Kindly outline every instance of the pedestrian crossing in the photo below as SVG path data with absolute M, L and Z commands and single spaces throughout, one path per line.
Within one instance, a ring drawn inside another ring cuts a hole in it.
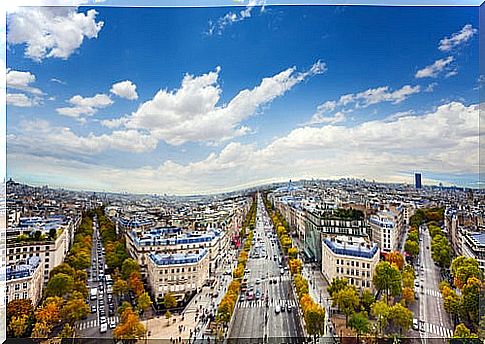
M 76 324 L 76 328 L 79 330 L 84 330 L 90 328 L 99 326 L 99 323 L 98 318 L 97 318 L 90 320 L 86 320 L 82 322 L 80 322 Z M 107 318 L 108 324 L 112 322 L 113 318 L 116 324 L 119 322 L 119 316 L 113 316 Z
M 435 335 L 445 338 L 451 338 L 453 335 L 453 331 L 450 329 L 437 325 L 429 323 L 425 323 L 424 326 L 425 332 L 434 334 Z
M 442 296 L 439 290 L 431 289 L 429 289 L 425 288 L 424 291 L 425 294 L 428 295 L 439 298 L 442 298 Z
M 266 301 L 262 300 L 255 300 L 253 301 L 243 301 L 238 303 L 236 307 L 243 308 L 261 308 L 266 307 Z M 273 308 L 277 306 L 277 305 L 286 307 L 290 306 L 292 307 L 296 307 L 297 305 L 295 301 L 293 300 L 274 300 L 268 302 L 270 308 Z

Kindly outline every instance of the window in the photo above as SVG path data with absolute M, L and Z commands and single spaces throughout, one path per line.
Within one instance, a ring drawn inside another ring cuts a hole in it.
M 23 289 L 26 289 L 28 284 L 29 283 L 25 282 L 23 284 Z
M 15 291 L 21 290 L 20 289 L 20 284 L 16 283 L 18 284 L 15 284 Z
M 27 292 L 23 292 L 22 298 L 24 299 L 28 299 L 28 293 Z

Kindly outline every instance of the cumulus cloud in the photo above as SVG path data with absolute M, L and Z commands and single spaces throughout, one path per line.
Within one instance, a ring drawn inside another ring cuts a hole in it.
M 460 31 L 452 34 L 451 37 L 446 37 L 439 41 L 439 47 L 438 47 L 440 51 L 447 52 L 465 43 L 471 39 L 478 31 L 477 29 L 473 28 L 471 24 L 466 24 Z
M 24 53 L 26 57 L 39 62 L 46 58 L 57 58 L 66 59 L 80 47 L 85 37 L 89 39 L 96 38 L 103 25 L 102 21 L 96 22 L 97 11 L 90 9 L 85 14 L 77 11 L 77 8 L 67 7 L 21 7 L 17 11 L 9 13 L 7 19 L 7 43 L 12 45 L 19 44 L 25 44 L 25 51 Z
M 119 82 L 112 85 L 110 92 L 118 96 L 118 97 L 125 98 L 130 100 L 134 100 L 138 99 L 138 95 L 136 91 L 136 85 L 127 79 L 126 81 Z
M 35 95 L 40 96 L 44 94 L 40 89 L 33 87 L 29 84 L 35 83 L 36 79 L 35 75 L 27 71 L 18 71 L 10 69 L 7 69 L 6 78 L 6 82 L 7 88 L 15 89 L 30 93 Z
M 418 169 L 424 171 L 455 174 L 478 173 L 479 148 L 478 104 L 468 106 L 458 102 L 450 102 L 421 115 L 407 113 L 385 119 L 366 122 L 353 127 L 333 126 L 297 128 L 260 149 L 256 145 L 231 142 L 218 153 L 212 153 L 202 160 L 184 164 L 168 160 L 158 166 L 145 166 L 127 169 L 96 165 L 83 164 L 53 157 L 54 147 L 71 148 L 75 154 L 90 149 L 100 149 L 95 146 L 86 147 L 86 145 L 99 145 L 100 140 L 80 140 L 67 129 L 55 128 L 36 123 L 27 134 L 36 140 L 36 151 L 46 151 L 47 157 L 23 157 L 16 158 L 16 154 L 26 154 L 32 146 L 31 141 L 26 141 L 22 147 L 20 137 L 9 138 L 13 167 L 20 173 L 24 171 L 33 177 L 45 173 L 56 181 L 62 176 L 69 176 L 74 182 L 69 187 L 85 188 L 95 181 L 100 189 L 146 192 L 196 193 L 224 191 L 271 181 L 305 177 L 328 178 L 353 176 L 363 178 L 373 178 L 384 181 L 402 182 L 406 179 L 399 173 Z M 85 176 L 95 173 L 97 177 L 94 181 Z M 62 141 L 51 147 L 57 138 Z
M 448 57 L 436 60 L 433 64 L 429 65 L 424 68 L 417 71 L 415 75 L 416 78 L 436 78 L 441 72 L 449 70 L 450 64 L 454 61 L 454 57 L 452 56 L 448 56 Z
M 18 107 L 31 107 L 37 104 L 35 100 L 30 98 L 26 95 L 22 93 L 7 93 L 6 98 L 7 105 L 10 105 Z
M 227 14 L 220 18 L 215 22 L 209 21 L 209 28 L 207 32 L 208 35 L 216 34 L 221 35 L 226 27 L 234 23 L 242 21 L 251 17 L 252 12 L 254 7 L 259 6 L 261 7 L 261 12 L 263 12 L 265 7 L 265 0 L 249 0 L 248 4 L 245 8 L 238 12 L 228 12 Z
M 332 100 L 324 102 L 317 107 L 317 110 L 310 120 L 308 124 L 320 124 L 322 123 L 333 124 L 341 122 L 345 120 L 345 113 L 359 108 L 365 108 L 372 105 L 384 102 L 390 102 L 393 104 L 397 104 L 408 98 L 408 97 L 421 91 L 421 87 L 418 85 L 413 86 L 409 85 L 406 85 L 396 90 L 391 90 L 389 86 L 384 86 L 375 88 L 371 88 L 361 92 L 342 95 L 338 100 Z M 341 109 L 331 117 L 329 114 L 337 109 Z
M 240 124 L 246 119 L 254 115 L 261 106 L 266 105 L 282 95 L 307 78 L 324 72 L 327 68 L 323 62 L 318 61 L 306 72 L 297 72 L 295 67 L 289 68 L 271 77 L 264 78 L 259 85 L 251 89 L 244 89 L 226 104 L 218 105 L 222 92 L 218 80 L 221 69 L 217 67 L 214 71 L 199 76 L 185 75 L 179 88 L 173 91 L 159 90 L 153 99 L 145 102 L 134 112 L 120 121 L 114 121 L 122 124 L 127 128 L 149 132 L 154 137 L 158 140 L 162 140 L 172 145 L 179 145 L 190 141 L 197 142 L 218 143 L 248 133 L 249 128 Z
M 74 106 L 70 107 L 57 108 L 56 111 L 61 115 L 70 117 L 77 118 L 84 116 L 91 116 L 96 113 L 98 109 L 105 108 L 114 103 L 109 96 L 105 94 L 97 94 L 92 97 L 83 97 L 79 95 L 74 96 L 67 101 Z

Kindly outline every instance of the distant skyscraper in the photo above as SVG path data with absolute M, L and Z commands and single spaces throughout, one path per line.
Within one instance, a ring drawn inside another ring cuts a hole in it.
M 421 173 L 415 173 L 415 185 L 416 189 L 420 189 L 422 188 L 421 177 Z

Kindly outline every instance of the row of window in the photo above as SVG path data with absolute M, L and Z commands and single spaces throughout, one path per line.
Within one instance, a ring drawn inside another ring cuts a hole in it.
M 163 282 L 178 281 L 184 281 L 198 278 L 194 275 L 189 275 L 191 276 L 171 276 L 159 279 L 159 282 Z
M 28 299 L 28 294 L 27 292 L 23 292 L 22 295 L 22 299 Z M 16 300 L 20 299 L 20 295 L 19 293 L 15 293 L 14 296 L 14 300 Z M 8 305 L 9 299 L 8 294 L 6 297 L 6 302 Z
M 369 280 L 365 280 L 359 281 L 361 280 L 354 280 L 352 277 L 351 279 L 350 277 L 349 282 L 351 285 L 355 285 L 357 287 L 365 287 L 370 288 L 371 286 L 371 284 Z
M 337 259 L 336 262 L 337 265 L 345 265 L 354 267 L 360 267 L 359 265 L 359 261 L 350 260 L 352 261 L 341 259 Z M 362 268 L 365 268 L 370 269 L 370 263 L 364 263 L 360 264 Z
M 337 274 L 342 273 L 342 274 L 346 273 L 348 275 L 355 276 L 370 277 L 370 272 L 369 270 L 363 271 L 360 274 L 360 270 L 355 269 L 346 269 L 337 267 L 336 270 Z
M 14 285 L 14 289 L 15 291 L 19 291 L 21 288 L 22 286 L 22 289 L 27 289 L 28 285 L 28 282 L 23 282 L 22 284 L 18 283 Z M 8 294 L 9 290 L 9 285 L 7 285 L 6 287 L 6 291 Z
M 9 254 L 24 252 L 40 251 L 42 247 L 38 246 L 30 246 L 28 247 L 24 247 L 22 248 L 18 247 L 14 249 L 12 248 L 11 247 L 8 251 Z M 46 245 L 45 248 L 45 250 L 50 250 L 51 245 Z M 35 251 L 34 249 L 35 247 Z
M 159 272 L 160 275 L 165 274 L 171 274 L 183 272 L 181 273 L 188 272 L 193 272 L 197 271 L 197 266 L 190 267 L 190 266 L 186 268 L 182 267 L 183 268 L 176 268 L 161 270 Z

